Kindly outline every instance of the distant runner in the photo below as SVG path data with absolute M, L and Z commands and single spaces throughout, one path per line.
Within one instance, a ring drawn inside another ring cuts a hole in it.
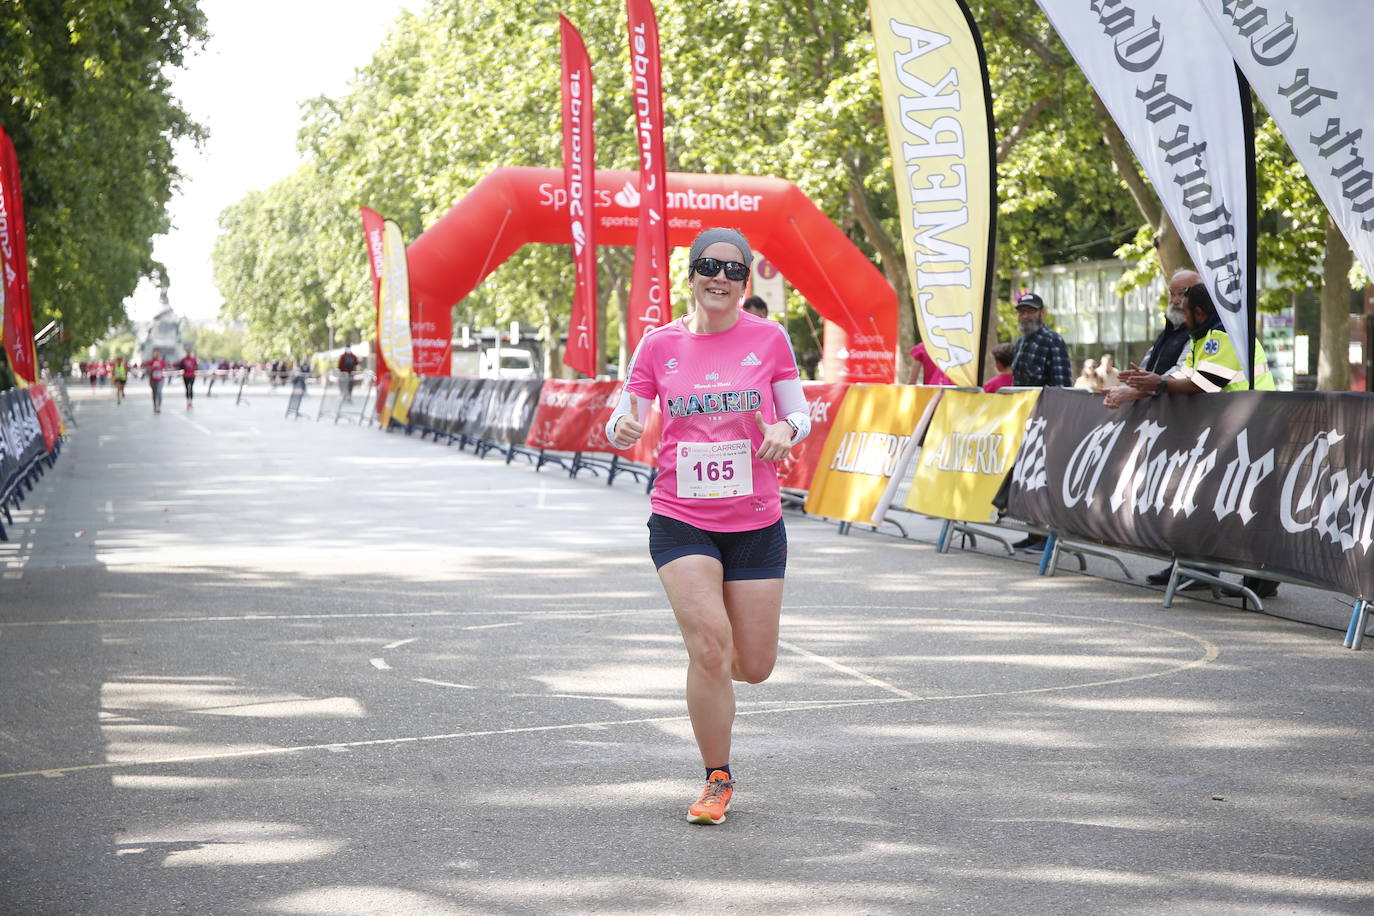
M 162 401 L 162 389 L 168 364 L 161 357 L 160 349 L 154 349 L 151 357 L 145 365 L 146 371 L 152 394 L 154 414 L 160 413 Z
M 115 389 L 117 405 L 123 402 L 128 373 L 128 368 L 126 362 L 123 358 L 117 358 L 114 362 L 111 372 L 113 385 Z
M 180 369 L 185 390 L 187 409 L 191 409 L 193 405 L 193 398 L 197 367 L 197 362 L 191 351 L 187 350 L 182 360 L 177 364 Z

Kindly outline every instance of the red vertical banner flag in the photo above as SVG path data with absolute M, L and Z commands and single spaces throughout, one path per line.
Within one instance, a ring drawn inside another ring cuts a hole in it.
M 594 174 L 595 166 L 593 96 L 590 62 L 581 34 L 564 15 L 560 15 L 562 83 L 563 161 L 576 281 L 564 363 L 594 379 L 599 370 L 599 349 L 597 345 L 597 272 L 594 236 Z
M 37 380 L 37 367 L 30 296 L 21 184 L 17 154 L 9 136 L 0 127 L 0 292 L 0 313 L 3 317 L 3 344 L 8 361 L 20 385 Z
M 661 65 L 656 17 L 650 0 L 627 0 L 627 8 L 636 135 L 640 154 L 640 171 L 638 224 L 627 328 L 627 346 L 632 353 L 646 332 L 667 322 L 672 317 L 669 293 L 666 170 L 664 155 Z
M 380 341 L 382 337 L 381 328 L 380 291 L 383 266 L 383 250 L 384 218 L 378 213 L 366 207 L 360 207 L 364 233 L 367 257 L 372 281 L 374 308 L 377 317 L 373 351 L 375 360 L 376 375 L 379 380 L 386 375 L 388 370 L 381 351 Z

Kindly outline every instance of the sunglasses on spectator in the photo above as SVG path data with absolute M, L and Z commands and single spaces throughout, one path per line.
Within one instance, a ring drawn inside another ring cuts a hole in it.
M 714 278 L 723 267 L 727 280 L 739 282 L 747 279 L 749 275 L 749 267 L 743 263 L 736 261 L 724 261 L 714 258 L 704 257 L 698 259 L 692 263 L 692 270 L 701 277 Z

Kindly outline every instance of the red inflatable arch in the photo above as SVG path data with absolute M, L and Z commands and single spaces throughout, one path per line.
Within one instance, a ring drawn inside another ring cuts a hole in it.
M 819 313 L 847 332 L 850 349 L 844 362 L 848 381 L 893 381 L 897 332 L 896 294 L 881 273 L 795 185 L 782 179 L 747 176 L 668 173 L 669 244 L 685 248 L 704 227 L 729 226 L 742 230 L 756 252 L 765 255 Z M 507 167 L 494 170 L 452 209 L 408 246 L 417 371 L 426 375 L 447 375 L 452 326 L 450 309 L 519 248 L 528 243 L 570 244 L 562 169 Z M 597 244 L 630 246 L 636 242 L 639 173 L 598 169 L 595 176 Z

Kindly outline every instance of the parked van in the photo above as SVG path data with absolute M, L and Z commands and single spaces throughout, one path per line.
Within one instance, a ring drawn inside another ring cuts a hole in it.
M 481 370 L 481 377 L 488 378 L 517 379 L 530 379 L 535 378 L 533 355 L 529 350 L 511 347 L 493 348 L 484 349 Z

